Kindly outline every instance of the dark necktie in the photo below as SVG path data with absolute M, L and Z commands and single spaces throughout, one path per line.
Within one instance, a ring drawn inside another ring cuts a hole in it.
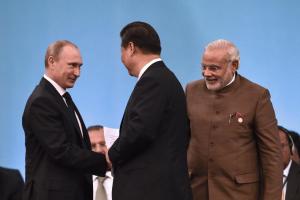
M 82 136 L 83 134 L 80 127 L 81 127 L 81 123 L 78 117 L 79 113 L 77 111 L 76 113 L 76 108 L 74 103 L 69 93 L 67 92 L 62 96 L 65 98 L 67 105 L 68 108 L 71 114 L 74 118 L 73 118 L 77 124 L 81 134 Z
M 65 99 L 68 106 L 68 108 L 70 112 L 74 118 L 72 118 L 76 121 L 74 122 L 77 122 L 78 128 L 83 139 L 83 145 L 87 148 L 88 148 L 87 143 L 88 145 L 88 139 L 87 139 L 85 134 L 82 131 L 80 127 L 82 127 L 82 122 L 80 122 L 79 117 L 80 115 L 76 108 L 76 107 L 69 93 L 67 92 L 66 91 L 64 95 L 63 93 L 63 96 Z M 78 118 L 76 116 L 77 114 Z
M 65 99 L 69 109 L 74 112 L 75 112 L 75 105 L 69 93 L 67 92 L 66 91 L 64 95 L 63 93 L 63 96 Z

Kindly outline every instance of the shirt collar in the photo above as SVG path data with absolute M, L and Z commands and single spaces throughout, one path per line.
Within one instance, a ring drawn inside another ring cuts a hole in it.
M 92 180 L 95 181 L 97 180 L 98 176 L 94 175 L 92 175 Z
M 64 89 L 59 85 L 52 79 L 45 74 L 44 75 L 43 77 L 53 85 L 53 86 L 58 92 L 61 96 L 67 91 Z
M 234 82 L 236 76 L 235 72 L 234 75 L 232 79 L 225 87 L 228 86 Z
M 284 168 L 283 175 L 285 175 L 287 177 L 289 173 L 289 172 L 291 166 L 292 160 L 290 160 L 289 163 L 285 169 Z
M 106 178 L 113 178 L 112 173 L 111 175 L 111 171 L 107 171 L 105 175 Z M 94 175 L 92 175 L 92 180 L 95 181 L 97 180 L 98 176 Z
M 140 79 L 143 74 L 150 66 L 156 62 L 163 60 L 161 58 L 157 58 L 155 59 L 154 59 L 149 62 L 145 65 L 143 67 L 140 71 L 138 77 L 138 81 Z

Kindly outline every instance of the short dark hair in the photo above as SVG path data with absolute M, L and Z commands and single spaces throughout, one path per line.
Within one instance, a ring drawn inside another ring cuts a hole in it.
M 91 131 L 104 129 L 103 128 L 103 126 L 101 125 L 91 125 L 93 126 L 89 126 L 87 129 L 87 131 Z
M 73 43 L 67 40 L 58 40 L 49 45 L 46 52 L 45 57 L 45 66 L 47 69 L 48 65 L 48 58 L 51 56 L 53 56 L 55 60 L 57 60 L 63 48 L 64 47 L 68 45 L 78 49 L 78 47 Z
M 289 148 L 292 155 L 293 153 L 293 151 L 294 141 L 291 135 L 290 131 L 282 126 L 278 125 L 278 129 L 285 133 L 289 146 Z
M 289 133 L 293 140 L 295 146 L 297 150 L 299 157 L 300 155 L 300 138 L 299 134 L 295 131 L 289 131 Z
M 120 33 L 121 40 L 121 46 L 126 48 L 130 41 L 131 42 L 132 42 L 143 51 L 142 52 L 146 54 L 149 53 L 159 54 L 160 56 L 161 50 L 160 39 L 157 33 L 153 27 L 147 23 L 138 21 L 130 23 L 123 28 Z

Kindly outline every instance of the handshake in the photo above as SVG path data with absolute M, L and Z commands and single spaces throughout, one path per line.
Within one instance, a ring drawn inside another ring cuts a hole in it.
M 108 151 L 109 150 L 106 150 L 105 155 L 108 169 L 109 170 L 113 169 L 112 168 L 112 164 L 109 158 Z

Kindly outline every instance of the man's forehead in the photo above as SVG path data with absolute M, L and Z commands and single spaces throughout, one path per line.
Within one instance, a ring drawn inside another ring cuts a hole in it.
M 228 53 L 227 49 L 223 48 L 216 48 L 212 49 L 208 49 L 204 51 L 203 56 L 204 57 L 215 57 L 222 58 L 227 56 L 228 54 Z
M 91 137 L 93 137 L 100 138 L 98 137 L 104 138 L 104 133 L 103 129 L 99 129 L 95 130 L 89 130 L 88 132 Z
M 213 62 L 221 63 L 229 61 L 228 60 L 228 54 L 225 49 L 214 49 L 212 50 L 206 50 L 203 55 L 202 58 L 202 63 Z
M 75 47 L 70 45 L 65 45 L 67 46 L 62 47 L 61 52 L 60 50 L 59 56 L 63 56 L 61 57 L 65 56 L 74 55 L 82 57 L 81 56 L 80 51 L 79 49 Z
M 80 52 L 77 48 L 74 47 L 70 49 L 63 49 L 61 53 L 59 54 L 58 59 L 63 59 L 67 61 L 65 62 L 76 63 L 82 65 L 83 63 L 82 58 Z

